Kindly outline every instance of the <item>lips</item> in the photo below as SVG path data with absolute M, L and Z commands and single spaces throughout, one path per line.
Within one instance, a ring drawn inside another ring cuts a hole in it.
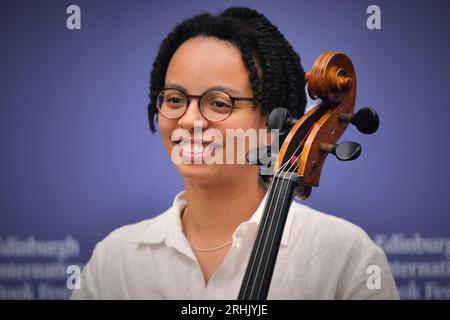
M 214 152 L 217 148 L 221 147 L 221 145 L 213 143 L 209 141 L 198 140 L 186 138 L 181 138 L 174 143 L 180 145 L 180 156 L 185 160 L 189 162 L 193 162 L 197 163 L 208 157 L 213 156 Z
M 192 154 L 202 154 L 209 145 L 210 144 L 198 143 L 181 143 L 181 151 L 182 149 L 183 153 Z

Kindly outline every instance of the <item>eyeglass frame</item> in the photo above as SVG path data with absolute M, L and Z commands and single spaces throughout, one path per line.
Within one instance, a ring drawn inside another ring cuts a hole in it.
M 198 99 L 197 106 L 203 118 L 208 121 L 215 122 L 220 122 L 224 121 L 230 117 L 233 112 L 235 108 L 239 108 L 239 106 L 236 106 L 235 101 L 249 101 L 253 102 L 252 108 L 256 107 L 255 105 L 257 101 L 255 98 L 239 97 L 232 96 L 228 93 L 224 91 L 218 90 L 206 90 L 203 94 L 199 95 L 190 95 L 182 89 L 178 88 L 170 87 L 165 87 L 161 91 L 152 93 L 156 96 L 156 107 L 158 111 L 164 118 L 172 120 L 176 120 L 182 118 L 186 113 L 191 102 L 193 98 Z M 217 92 L 222 93 L 228 96 L 232 103 L 231 110 L 225 119 L 218 120 L 210 120 L 204 115 L 200 106 L 201 104 L 201 100 L 204 96 L 211 92 Z M 183 94 L 186 98 L 186 106 L 184 112 L 178 117 L 174 118 L 170 118 L 161 113 L 161 111 L 158 105 L 158 100 L 159 96 L 162 92 L 168 90 L 175 90 Z

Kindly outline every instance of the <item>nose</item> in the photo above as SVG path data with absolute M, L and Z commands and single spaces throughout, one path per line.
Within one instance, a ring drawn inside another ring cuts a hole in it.
M 208 122 L 202 115 L 200 111 L 198 103 L 199 103 L 199 99 L 197 98 L 193 98 L 189 100 L 189 104 L 185 113 L 178 121 L 178 125 L 183 128 L 189 130 L 193 130 L 196 123 L 201 122 L 201 128 L 204 129 L 208 127 Z

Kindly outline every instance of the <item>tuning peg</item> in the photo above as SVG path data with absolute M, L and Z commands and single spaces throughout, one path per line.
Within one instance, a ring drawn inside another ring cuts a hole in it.
M 284 135 L 288 133 L 290 129 L 295 123 L 298 120 L 294 119 L 288 109 L 282 108 L 275 108 L 270 114 L 269 116 L 268 123 L 269 128 L 272 130 L 278 129 L 279 131 L 279 135 Z
M 264 165 L 268 165 L 270 162 L 271 152 L 271 148 L 268 146 L 260 146 L 260 147 L 249 150 L 246 155 L 246 159 L 248 163 L 257 165 L 259 166 Z
M 346 141 L 339 144 L 334 145 L 330 144 L 321 144 L 320 149 L 326 152 L 331 153 L 336 156 L 337 159 L 341 161 L 349 161 L 357 159 L 360 155 L 362 150 L 359 143 L 348 141 Z
M 354 114 L 352 115 L 345 113 L 340 113 L 340 121 L 349 122 L 356 126 L 357 129 L 362 133 L 367 134 L 371 134 L 377 131 L 379 124 L 379 118 L 377 112 L 372 108 L 368 107 L 364 107 Z

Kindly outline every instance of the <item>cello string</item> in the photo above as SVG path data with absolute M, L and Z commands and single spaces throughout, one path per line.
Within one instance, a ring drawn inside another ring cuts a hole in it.
M 272 195 L 270 195 L 271 188 L 277 188 L 279 182 L 283 180 L 278 178 L 280 176 L 280 172 L 283 172 L 286 167 L 290 162 L 291 157 L 274 173 L 275 185 L 273 180 L 269 188 L 269 192 L 270 197 L 266 200 L 266 206 L 268 203 L 268 209 L 264 211 L 268 212 L 271 210 L 273 202 L 273 197 L 275 197 L 275 193 Z M 253 246 L 253 252 L 258 253 L 261 243 L 261 239 L 268 238 L 263 236 L 267 225 L 267 221 L 269 218 L 266 214 L 261 221 L 262 226 L 260 226 L 261 230 L 261 237 L 257 237 Z M 249 275 L 247 280 L 244 284 L 243 296 L 245 296 L 248 289 L 249 283 L 254 275 L 253 273 L 257 257 L 257 256 L 250 260 L 250 268 L 248 274 Z M 309 131 L 303 138 L 296 148 L 292 153 L 293 156 L 303 145 L 305 141 L 312 129 L 312 127 L 310 127 Z M 284 178 L 291 168 L 292 170 L 293 163 L 291 163 L 290 167 L 285 173 Z M 277 198 L 277 203 L 280 196 L 279 194 L 276 198 Z M 263 244 L 263 250 L 264 251 L 266 244 Z M 274 217 L 269 217 L 273 219 L 270 224 L 271 226 Z M 254 284 L 253 280 L 252 292 L 253 292 Z M 259 262 L 257 272 L 261 262 Z
M 287 175 L 292 169 L 295 165 L 295 170 L 297 170 L 299 164 L 298 160 L 294 162 L 290 161 L 293 155 L 298 151 L 300 147 L 304 145 L 305 141 L 309 135 L 311 131 L 313 126 L 311 126 L 308 131 L 308 132 L 303 138 L 300 142 L 295 150 L 285 164 L 290 163 L 289 169 L 285 170 L 284 171 L 285 165 L 283 165 L 283 169 L 284 173 L 283 178 L 280 180 L 284 182 Z M 264 242 L 262 252 L 266 251 L 267 244 L 270 240 L 269 237 L 262 237 Z M 268 234 L 272 230 L 271 228 L 276 215 L 274 213 L 270 220 L 269 229 Z M 276 202 L 274 208 L 276 209 L 281 196 L 282 189 L 280 189 L 280 194 L 276 198 Z M 256 271 L 256 275 L 257 275 L 262 263 L 262 259 L 259 259 L 258 264 Z M 252 296 L 253 291 L 257 281 L 253 281 L 252 288 L 250 292 L 250 296 Z M 263 281 L 261 281 L 259 286 L 258 295 L 260 294 L 261 286 L 262 288 Z M 290 184 L 286 184 L 284 195 L 286 194 Z M 264 272 L 265 272 L 268 261 L 266 261 Z M 271 201 L 269 210 L 271 206 L 273 201 L 272 199 Z M 301 151 L 300 153 L 299 157 L 301 155 Z M 273 241 L 270 242 L 273 244 Z M 267 223 L 265 220 L 265 224 Z M 252 267 L 253 270 L 253 264 Z M 278 227 L 278 222 L 277 225 Z
M 284 186 L 283 183 L 284 179 L 278 178 L 283 172 L 284 174 L 283 178 L 285 178 L 286 175 L 292 167 L 293 164 L 288 160 L 279 169 L 274 176 L 275 182 L 275 190 L 276 190 L 271 199 L 268 199 L 267 201 L 269 205 L 266 212 L 270 212 L 274 202 L 273 197 L 274 199 L 275 196 L 276 200 L 274 208 L 276 207 L 280 198 L 280 194 Z M 263 236 L 268 226 L 269 230 L 268 233 L 275 217 L 275 215 L 270 216 L 270 217 L 266 215 L 264 220 L 262 222 L 262 227 L 261 236 L 258 240 L 256 249 L 257 253 L 262 244 L 262 252 L 264 252 L 267 245 L 268 237 Z M 255 277 L 257 275 L 262 262 L 261 259 L 258 262 L 254 260 L 251 261 L 251 272 L 252 274 L 256 263 L 258 264 L 256 270 Z M 255 284 L 254 280 L 250 292 L 250 297 L 254 290 Z M 294 154 L 298 151 L 302 144 L 299 144 L 293 153 Z M 289 163 L 290 165 L 289 170 L 285 170 L 285 169 Z M 278 190 L 278 184 L 282 184 L 280 190 Z M 246 285 L 246 292 L 248 287 L 248 282 Z M 268 219 L 270 222 L 269 224 Z
M 287 193 L 287 188 L 290 186 L 287 184 L 285 184 L 285 179 L 287 175 L 294 165 L 291 162 L 291 164 L 288 169 L 289 170 L 283 170 L 282 174 L 283 178 L 278 180 L 280 180 L 282 185 L 278 191 L 279 191 L 276 197 L 275 206 L 274 204 L 274 209 L 278 209 L 278 204 L 281 198 L 281 194 L 283 193 Z M 272 230 L 272 226 L 275 219 L 277 215 L 273 214 L 272 214 L 270 218 L 267 219 L 271 222 L 265 222 L 265 224 L 268 224 L 268 229 L 267 233 L 268 233 Z M 268 245 L 269 239 L 270 241 L 269 237 L 263 237 L 262 250 L 262 252 L 265 252 Z M 258 264 L 256 268 L 256 274 L 258 274 L 263 262 L 263 259 L 259 259 Z M 257 281 L 253 281 L 253 284 L 250 293 L 251 297 L 253 293 L 255 288 L 256 282 Z M 261 281 L 260 284 L 258 291 L 258 295 L 259 295 L 263 281 Z M 284 192 L 284 189 L 286 189 L 286 192 Z M 272 199 L 271 206 L 273 202 L 273 200 Z
M 283 217 L 280 213 L 278 216 L 277 214 L 277 219 L 275 227 L 273 230 L 278 230 L 280 224 Z M 269 257 L 274 249 L 274 242 L 272 241 L 271 240 L 269 250 L 266 255 Z M 266 259 L 264 266 L 262 270 L 262 274 L 265 274 L 268 267 L 269 261 L 269 259 Z M 287 186 L 284 191 L 284 195 L 280 198 L 285 199 L 286 199 L 287 193 L 289 189 L 289 182 L 287 182 Z M 257 296 L 260 296 L 262 289 L 263 282 L 261 280 Z M 299 165 L 297 162 L 297 164 L 293 170 L 296 171 Z M 282 232 L 285 230 L 279 230 Z M 269 229 L 271 229 L 272 230 L 270 226 Z
M 266 239 L 270 233 L 270 229 L 271 221 L 274 215 L 266 214 L 265 218 L 263 222 L 262 229 L 259 239 L 257 248 L 255 251 L 255 257 L 252 263 L 252 268 L 251 266 L 252 274 L 252 280 L 248 295 L 252 298 L 250 299 L 254 299 L 253 293 L 255 290 L 256 282 L 258 281 L 258 277 L 261 264 L 266 245 L 265 246 Z M 276 187 L 273 196 L 275 199 L 279 198 L 279 194 L 284 186 L 283 181 L 277 177 Z M 269 208 L 265 213 L 270 213 L 277 208 L 272 208 L 275 202 L 273 198 L 269 204 Z
M 299 165 L 299 160 L 298 160 L 302 153 L 301 151 L 295 162 L 290 161 L 292 162 L 288 169 L 284 172 L 283 181 L 285 181 L 285 179 L 288 173 L 291 172 L 292 168 L 295 166 L 294 172 L 295 171 L 296 171 Z M 314 126 L 311 126 L 308 131 L 307 133 L 300 142 L 295 150 L 292 154 L 288 161 L 291 160 L 293 154 L 294 155 L 302 145 L 303 146 L 313 127 Z M 266 237 L 265 242 L 263 246 L 263 253 L 266 249 L 267 243 L 270 240 L 269 237 Z M 271 227 L 276 215 L 272 215 L 272 217 L 269 228 L 269 232 L 271 231 Z M 258 292 L 258 296 L 259 296 L 262 289 L 263 280 L 262 282 L 261 280 Z M 256 273 L 257 274 L 260 267 L 261 262 L 262 264 L 262 259 L 260 259 Z M 268 264 L 268 259 L 265 260 L 267 260 L 265 264 L 264 271 L 263 276 L 265 272 Z M 277 201 L 275 205 L 275 208 L 277 208 L 278 202 L 281 196 L 277 196 Z M 284 194 L 286 195 L 289 187 L 288 183 L 285 189 L 286 189 Z M 273 245 L 273 241 L 271 241 L 271 246 L 269 249 L 269 253 L 271 252 Z M 254 286 L 255 286 L 255 281 L 254 281 L 250 295 L 252 294 Z M 277 220 L 277 223 L 276 228 L 278 228 L 278 222 L 281 220 Z M 277 218 L 280 219 L 280 217 Z
M 272 182 L 269 187 L 268 194 L 269 192 L 269 197 L 266 202 L 266 207 L 268 203 L 269 205 L 269 209 L 272 202 L 272 198 L 274 197 L 274 194 L 271 194 L 271 190 L 275 189 L 276 190 L 278 183 L 279 179 L 278 181 L 277 177 L 280 171 L 281 171 L 287 166 L 288 162 L 287 162 L 280 166 L 276 171 L 274 174 L 274 179 L 273 177 Z M 250 262 L 249 277 L 244 285 L 244 291 L 243 293 L 244 297 L 247 292 L 248 287 L 251 280 L 251 276 L 253 273 L 254 264 L 255 262 L 253 258 Z M 253 248 L 256 248 L 256 253 L 259 249 L 260 245 L 260 238 L 259 240 L 257 236 L 253 245 Z M 261 228 L 262 226 L 261 234 L 263 233 L 265 228 L 265 224 L 264 221 L 268 218 L 264 216 L 263 215 L 261 223 L 264 225 L 260 226 Z

